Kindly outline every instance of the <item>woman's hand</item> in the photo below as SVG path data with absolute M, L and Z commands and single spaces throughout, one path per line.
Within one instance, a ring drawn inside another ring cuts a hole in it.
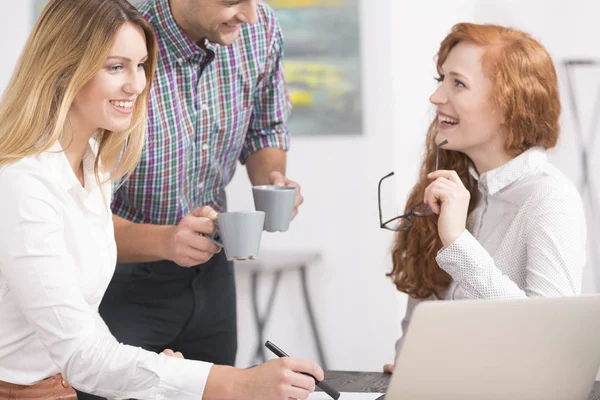
M 315 382 L 312 377 L 301 374 L 300 372 L 305 372 L 310 374 L 320 381 L 324 379 L 324 373 L 322 369 L 312 361 L 287 357 L 270 360 L 261 365 L 245 370 L 248 375 L 248 383 L 246 387 L 244 398 L 249 399 L 274 400 L 305 399 L 315 390 Z
M 184 357 L 181 352 L 174 352 L 174 351 L 170 349 L 166 349 L 163 351 L 163 355 L 164 354 L 171 357 L 179 358 L 183 359 Z
M 310 376 L 300 374 L 304 372 L 310 374 L 320 381 L 324 378 L 323 370 L 314 362 L 291 357 L 275 358 L 258 366 L 246 369 L 240 369 L 222 365 L 213 365 L 208 376 L 203 396 L 203 400 L 220 400 L 225 399 L 238 400 L 275 400 L 306 399 L 315 389 L 315 380 Z
M 313 378 L 301 373 L 308 373 L 320 381 L 324 379 L 324 371 L 312 361 L 287 357 L 269 360 L 263 364 L 250 368 L 241 370 L 233 367 L 218 365 L 213 365 L 206 383 L 203 399 L 208 400 L 224 399 L 239 400 L 275 400 L 306 399 L 315 389 L 315 382 Z
M 434 180 L 425 190 L 424 199 L 424 203 L 430 207 L 434 213 L 439 214 L 438 225 L 438 233 L 445 248 L 453 243 L 466 229 L 466 223 L 470 199 L 470 194 L 463 184 L 456 172 L 452 170 L 439 170 L 428 174 L 428 178 Z
M 395 364 L 385 364 L 383 367 L 383 372 L 385 373 L 392 374 L 394 370 L 395 366 Z

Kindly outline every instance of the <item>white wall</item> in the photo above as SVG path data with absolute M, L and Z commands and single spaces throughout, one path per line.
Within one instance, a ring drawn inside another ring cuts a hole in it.
M 0 0 L 0 81 L 0 92 L 2 92 L 11 77 L 12 72 L 32 26 L 33 5 L 28 1 Z

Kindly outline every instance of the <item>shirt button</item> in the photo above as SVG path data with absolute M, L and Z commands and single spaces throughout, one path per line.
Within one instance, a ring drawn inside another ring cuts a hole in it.
M 209 149 L 209 145 L 205 143 L 204 145 L 203 143 L 202 150 L 203 150 L 205 151 Z
M 204 185 L 204 182 L 199 182 L 198 185 L 198 189 L 203 189 Z
M 203 109 L 201 110 L 208 111 L 209 107 L 207 103 L 203 103 L 201 107 Z
M 182 64 L 184 62 L 183 58 L 178 58 L 177 61 L 178 63 Z

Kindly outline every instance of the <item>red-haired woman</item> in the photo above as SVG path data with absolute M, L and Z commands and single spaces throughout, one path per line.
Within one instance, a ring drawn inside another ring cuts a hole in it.
M 404 332 L 408 326 L 413 309 L 418 302 L 431 299 L 498 299 L 580 295 L 585 257 L 586 227 L 581 197 L 572 183 L 547 160 L 546 150 L 555 146 L 559 135 L 560 104 L 556 73 L 551 57 L 543 46 L 526 33 L 501 26 L 459 23 L 442 42 L 437 56 L 438 87 L 430 99 L 438 111 L 427 133 L 425 158 L 418 179 L 406 204 L 406 212 L 422 201 L 420 216 L 427 207 L 434 215 L 427 217 L 410 217 L 413 226 L 401 217 L 393 227 L 397 230 L 393 253 L 393 270 L 389 275 L 399 290 L 409 295 L 407 311 L 403 324 Z M 436 171 L 436 150 L 441 147 L 438 160 L 440 169 Z

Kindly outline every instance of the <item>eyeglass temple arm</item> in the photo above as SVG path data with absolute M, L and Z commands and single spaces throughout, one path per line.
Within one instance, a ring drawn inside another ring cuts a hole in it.
M 440 147 L 448 143 L 448 140 L 444 140 L 444 141 L 437 145 L 436 148 L 435 168 L 435 170 L 436 172 L 439 168 L 439 160 L 438 155 L 439 157 L 439 151 Z
M 378 184 L 378 205 L 379 211 L 380 227 L 383 227 L 384 223 L 383 224 L 381 205 L 381 185 L 383 181 L 384 180 L 394 175 L 394 172 L 390 172 L 390 173 L 381 178 Z

